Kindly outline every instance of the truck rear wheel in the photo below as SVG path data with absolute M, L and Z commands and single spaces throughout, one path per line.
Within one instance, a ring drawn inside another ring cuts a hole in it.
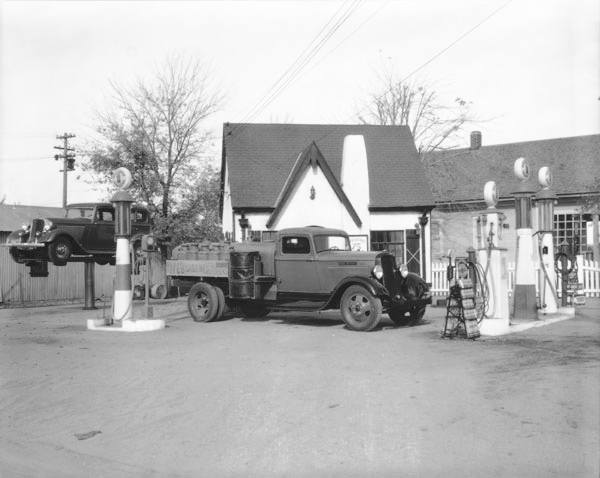
M 226 303 L 225 296 L 223 291 L 220 287 L 216 286 L 214 288 L 217 294 L 218 300 L 218 310 L 216 316 L 214 320 L 221 320 L 226 310 Z
M 344 322 L 351 330 L 360 331 L 371 331 L 379 324 L 382 313 L 382 304 L 380 299 L 372 294 L 365 288 L 359 285 L 355 285 L 349 287 L 344 293 L 341 299 L 341 304 L 340 308 Z
M 214 320 L 218 317 L 219 309 L 223 310 L 219 303 L 219 297 L 217 292 L 214 287 L 206 283 L 201 282 L 197 283 L 190 289 L 188 297 L 188 309 L 195 322 L 209 322 Z

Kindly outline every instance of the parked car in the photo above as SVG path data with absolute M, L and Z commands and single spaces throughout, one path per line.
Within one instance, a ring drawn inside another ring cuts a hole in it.
M 116 243 L 115 238 L 115 212 L 114 205 L 110 203 L 78 203 L 67 206 L 64 218 L 38 218 L 27 224 L 23 224 L 22 228 L 10 234 L 5 245 L 9 247 L 10 256 L 18 263 L 26 263 L 48 261 L 58 266 L 66 265 L 70 261 L 78 261 L 91 256 L 97 264 L 115 264 Z M 142 235 L 150 233 L 151 229 L 148 210 L 143 206 L 133 205 L 131 209 L 131 240 L 135 247 L 139 247 Z

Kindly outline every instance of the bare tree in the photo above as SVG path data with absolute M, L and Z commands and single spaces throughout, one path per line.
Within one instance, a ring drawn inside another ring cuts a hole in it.
M 435 91 L 426 82 L 412 81 L 403 81 L 390 69 L 381 69 L 378 75 L 378 85 L 374 91 L 368 94 L 363 106 L 359 108 L 357 115 L 359 121 L 363 124 L 396 125 L 405 125 L 410 127 L 419 153 L 426 153 L 434 150 L 449 149 L 457 146 L 452 141 L 460 141 L 462 131 L 466 125 L 481 122 L 471 110 L 471 103 L 458 97 L 449 105 L 442 102 Z
M 114 81 L 110 81 L 110 95 L 105 109 L 96 111 L 97 129 L 101 136 L 87 151 L 88 161 L 85 167 L 102 183 L 108 183 L 112 173 L 118 167 L 124 166 L 131 170 L 134 180 L 134 196 L 149 206 L 155 217 L 155 222 L 166 234 L 173 226 L 171 218 L 178 215 L 189 217 L 180 211 L 202 188 L 197 187 L 207 166 L 207 160 L 210 156 L 211 136 L 207 129 L 203 128 L 205 120 L 215 113 L 224 101 L 224 97 L 211 88 L 209 73 L 199 61 L 170 56 L 148 79 L 138 78 L 128 87 Z

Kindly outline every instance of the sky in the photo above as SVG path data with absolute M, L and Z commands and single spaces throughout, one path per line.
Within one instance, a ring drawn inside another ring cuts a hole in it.
M 109 80 L 127 84 L 136 78 L 150 75 L 170 55 L 184 55 L 207 64 L 214 87 L 225 93 L 228 102 L 203 126 L 214 133 L 214 162 L 219 163 L 223 122 L 342 124 L 355 123 L 358 105 L 376 86 L 377 69 L 392 67 L 402 78 L 415 78 L 432 85 L 439 98 L 450 104 L 457 96 L 471 102 L 473 111 L 486 121 L 472 127 L 482 132 L 484 145 L 510 143 L 600 133 L 600 3 L 596 0 L 437 0 L 169 1 L 5 1 L 0 2 L 0 201 L 13 204 L 61 207 L 63 198 L 62 161 L 53 160 L 64 133 L 75 134 L 68 144 L 76 149 L 94 137 L 94 109 L 109 103 Z M 344 12 L 347 16 L 292 80 L 267 106 L 259 101 L 316 40 L 322 39 Z M 76 163 L 76 170 L 68 174 L 68 202 L 106 200 L 106 192 L 91 184 Z M 468 146 L 469 132 L 465 132 L 464 146 Z

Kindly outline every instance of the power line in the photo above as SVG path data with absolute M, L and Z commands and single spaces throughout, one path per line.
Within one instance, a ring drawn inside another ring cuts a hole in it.
M 386 91 L 380 96 L 353 115 L 347 121 L 351 119 L 394 89 L 395 88 L 400 85 L 415 74 L 443 54 L 468 35 L 495 15 L 514 0 L 507 0 L 505 3 L 495 10 L 466 32 L 439 52 L 413 71 L 403 79 Z M 321 141 L 332 133 L 326 133 L 314 141 L 317 143 Z M 248 123 L 243 124 L 241 129 L 245 128 Z M 230 133 L 232 135 L 237 131 L 235 130 Z M 295 153 L 294 155 L 291 159 L 297 155 Z M 341 42 L 345 41 L 346 38 Z M 358 27 L 362 26 L 362 24 Z
M 46 160 L 51 158 L 51 156 L 42 156 L 44 157 L 39 157 L 19 158 L 0 158 L 0 161 L 5 162 L 27 161 L 31 161 Z
M 302 70 L 315 56 L 323 47 L 335 33 L 348 19 L 357 9 L 360 5 L 361 0 L 354 0 L 323 36 L 317 41 L 325 29 L 330 25 L 342 8 L 338 9 L 332 17 L 305 49 L 280 78 L 265 92 L 261 98 L 241 122 L 240 126 L 235 129 L 232 134 L 238 133 L 243 129 L 270 104 L 294 81 Z
M 514 0 L 508 0 L 502 5 L 487 16 L 473 27 L 428 60 L 404 78 L 387 90 L 373 101 L 357 112 L 352 117 L 356 116 L 370 106 L 375 103 L 418 72 L 424 68 L 463 39 L 509 4 Z

